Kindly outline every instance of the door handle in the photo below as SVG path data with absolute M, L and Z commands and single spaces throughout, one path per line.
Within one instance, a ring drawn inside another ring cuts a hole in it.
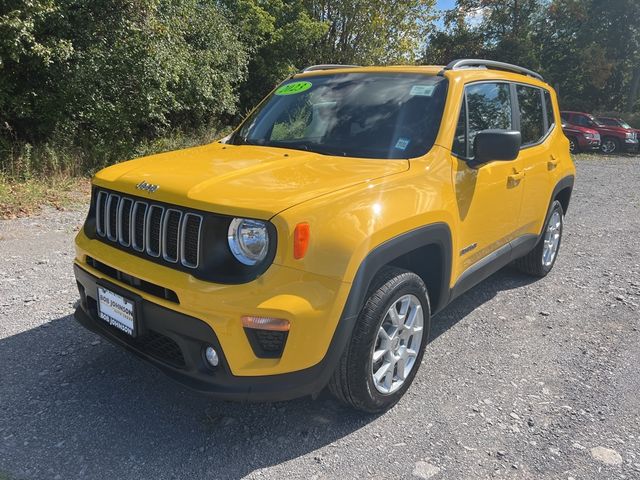
M 549 170 L 553 170 L 554 169 L 558 166 L 559 162 L 558 160 L 553 157 L 551 157 L 547 164 Z
M 525 177 L 525 171 L 523 171 L 519 172 L 514 170 L 514 172 L 508 176 L 509 181 L 513 183 L 517 183 Z

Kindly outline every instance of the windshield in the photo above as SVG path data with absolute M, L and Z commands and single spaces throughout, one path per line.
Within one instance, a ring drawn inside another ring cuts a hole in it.
M 621 119 L 607 118 L 599 117 L 598 116 L 597 121 L 607 126 L 612 126 L 621 127 L 627 129 L 632 129 L 632 127 L 624 121 Z
M 285 82 L 248 117 L 230 140 L 235 145 L 249 144 L 305 150 L 331 155 L 372 158 L 408 158 L 421 156 L 431 149 L 438 131 L 446 96 L 447 82 L 445 78 L 423 74 L 349 73 L 298 78 Z

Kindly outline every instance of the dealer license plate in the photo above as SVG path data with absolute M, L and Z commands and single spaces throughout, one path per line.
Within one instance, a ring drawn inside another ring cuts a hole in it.
M 102 287 L 98 287 L 98 314 L 101 319 L 116 328 L 132 336 L 135 336 L 135 305 L 133 301 L 127 299 L 122 296 Z

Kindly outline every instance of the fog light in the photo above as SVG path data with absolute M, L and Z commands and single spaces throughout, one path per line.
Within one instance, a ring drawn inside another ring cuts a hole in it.
M 217 353 L 213 347 L 209 346 L 205 348 L 205 357 L 210 366 L 215 367 L 219 365 L 219 358 Z

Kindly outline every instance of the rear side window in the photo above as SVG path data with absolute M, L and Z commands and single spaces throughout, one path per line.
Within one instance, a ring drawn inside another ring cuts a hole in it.
M 516 89 L 520 112 L 520 127 L 522 138 L 522 145 L 524 146 L 536 144 L 544 137 L 545 133 L 544 117 L 543 110 L 541 89 L 522 85 L 516 85 Z
M 555 117 L 552 100 L 551 99 L 551 94 L 546 90 L 544 90 L 544 98 L 546 110 L 547 126 L 547 130 L 551 130 L 555 123 Z
M 473 142 L 478 132 L 487 129 L 497 129 L 512 130 L 512 116 L 510 90 L 508 83 L 491 82 L 468 85 L 465 89 L 466 106 L 464 100 L 456 130 L 454 142 L 452 149 L 453 153 L 466 158 L 471 158 L 473 154 Z

